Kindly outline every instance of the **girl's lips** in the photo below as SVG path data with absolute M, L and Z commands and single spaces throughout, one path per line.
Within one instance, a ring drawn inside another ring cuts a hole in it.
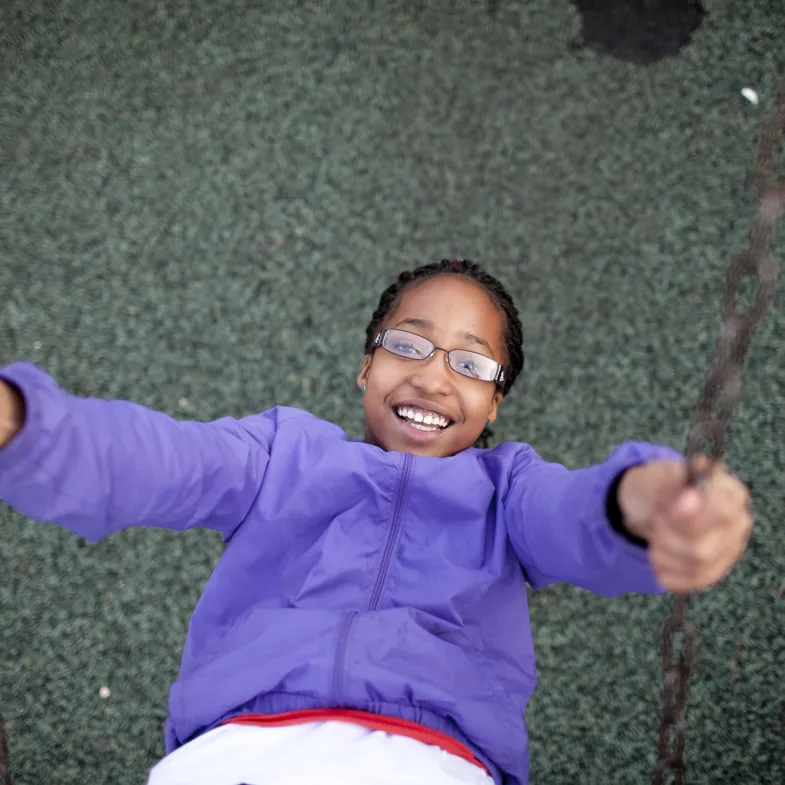
M 418 444 L 429 444 L 436 440 L 452 427 L 451 425 L 446 428 L 439 428 L 429 431 L 425 431 L 414 427 L 404 420 L 400 418 L 394 410 L 391 410 L 391 414 L 395 421 L 397 427 L 406 440 Z
M 414 399 L 405 400 L 397 403 L 392 406 L 393 410 L 397 412 L 400 408 L 408 408 L 432 413 L 444 418 L 451 424 L 456 420 L 445 410 L 439 406 L 423 400 L 412 398 Z

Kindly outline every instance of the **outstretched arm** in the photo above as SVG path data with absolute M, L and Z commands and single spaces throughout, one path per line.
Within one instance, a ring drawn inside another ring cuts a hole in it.
M 275 410 L 239 420 L 228 418 L 209 423 L 177 421 L 168 415 L 128 402 L 75 397 L 61 390 L 49 376 L 31 364 L 17 362 L 0 370 L 0 499 L 27 516 L 57 524 L 94 542 L 128 526 L 152 526 L 183 530 L 200 525 L 221 531 L 226 540 L 245 518 L 260 489 L 276 430 Z
M 622 444 L 602 463 L 585 468 L 570 470 L 563 466 L 545 461 L 531 448 L 522 450 L 513 469 L 510 485 L 503 500 L 505 518 L 513 547 L 533 588 L 540 588 L 555 582 L 565 582 L 607 597 L 630 592 L 661 593 L 663 588 L 656 579 L 645 543 L 626 533 L 615 506 L 615 493 L 625 472 L 633 467 L 655 461 L 681 458 L 680 454 L 671 448 L 647 443 L 630 441 Z

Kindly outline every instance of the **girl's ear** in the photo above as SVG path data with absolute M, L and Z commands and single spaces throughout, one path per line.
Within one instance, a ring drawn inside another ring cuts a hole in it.
M 491 405 L 488 416 L 488 423 L 490 424 L 494 423 L 497 417 L 498 408 L 502 401 L 503 397 L 502 393 L 499 391 L 497 391 L 494 396 L 492 400 Z
M 366 386 L 372 363 L 372 355 L 367 353 L 364 357 L 363 365 L 360 373 L 357 378 L 357 387 L 362 390 Z

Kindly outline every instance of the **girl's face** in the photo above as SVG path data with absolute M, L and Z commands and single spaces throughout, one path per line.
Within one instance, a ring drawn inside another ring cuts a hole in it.
M 406 288 L 396 309 L 389 314 L 380 329 L 398 328 L 422 336 L 444 351 L 436 351 L 427 360 L 414 360 L 398 356 L 381 347 L 366 356 L 357 382 L 360 389 L 365 384 L 364 406 L 366 422 L 365 441 L 385 449 L 435 457 L 443 457 L 453 455 L 473 445 L 488 421 L 494 422 L 502 396 L 494 382 L 482 381 L 459 374 L 449 366 L 446 351 L 464 349 L 482 354 L 502 364 L 506 360 L 503 340 L 504 316 L 485 290 L 473 281 L 454 275 L 443 275 Z M 444 423 L 442 417 L 450 421 L 448 427 L 437 427 L 434 423 Z

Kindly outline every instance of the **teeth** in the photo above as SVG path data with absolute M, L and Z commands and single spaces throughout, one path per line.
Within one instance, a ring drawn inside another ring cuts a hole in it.
M 410 425 L 421 430 L 434 430 L 447 427 L 451 421 L 435 413 L 423 413 L 407 407 L 400 407 L 396 410 L 399 416 L 410 421 Z

